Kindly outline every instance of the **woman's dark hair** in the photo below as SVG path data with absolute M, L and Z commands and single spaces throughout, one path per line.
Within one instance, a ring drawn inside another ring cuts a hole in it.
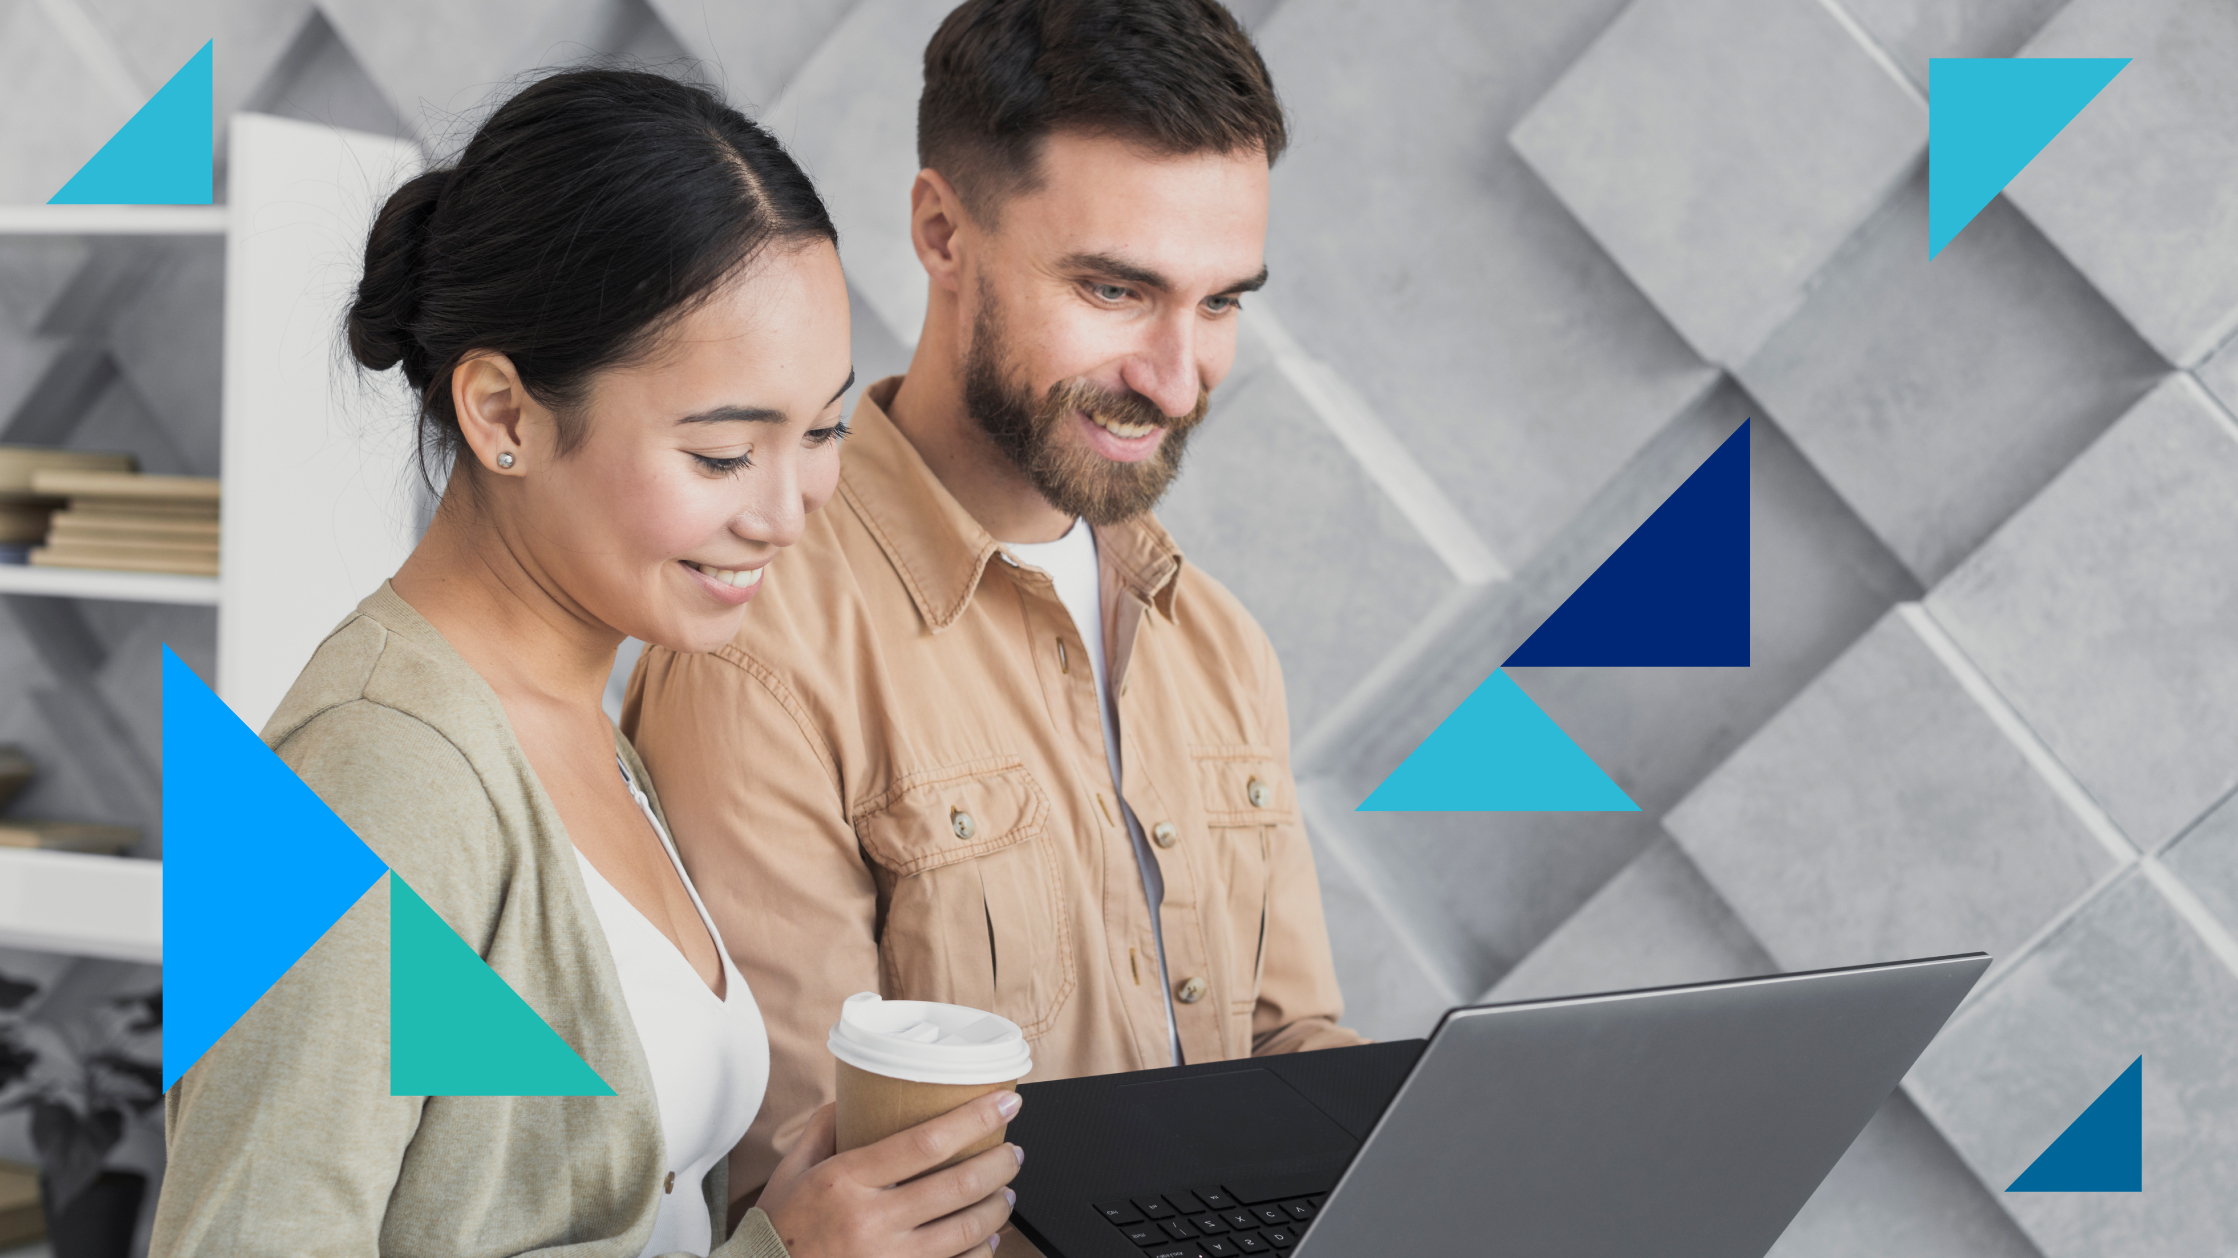
M 584 433 L 578 406 L 594 373 L 638 359 L 666 327 L 704 300 L 768 245 L 821 239 L 836 244 L 837 232 L 811 181 L 774 138 L 706 87 L 639 70 L 580 69 L 551 74 L 515 94 L 480 126 L 454 165 L 421 173 L 394 192 L 379 214 L 367 240 L 364 274 L 347 318 L 348 344 L 358 362 L 377 372 L 399 364 L 420 402 L 421 453 L 453 457 L 464 445 L 449 387 L 451 371 L 472 352 L 497 352 L 510 359 L 530 393 L 559 416 L 560 453 L 573 449 Z

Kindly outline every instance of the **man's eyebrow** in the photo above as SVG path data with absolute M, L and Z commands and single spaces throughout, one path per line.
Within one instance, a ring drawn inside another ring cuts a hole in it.
M 683 416 L 677 422 L 681 424 L 701 424 L 735 422 L 782 424 L 789 422 L 789 416 L 775 408 L 755 406 L 719 406 L 703 411 Z M 836 402 L 855 383 L 856 373 L 851 367 L 847 378 L 827 403 Z
M 1068 255 L 1063 262 L 1065 269 L 1103 274 L 1126 282 L 1170 292 L 1173 286 L 1161 273 L 1108 253 L 1083 253 Z M 1259 290 L 1266 283 L 1269 270 L 1263 265 L 1254 276 L 1234 282 L 1217 291 L 1222 295 L 1240 294 Z
M 1259 271 L 1251 277 L 1232 284 L 1219 291 L 1221 295 L 1231 295 L 1258 291 L 1266 284 L 1269 275 L 1268 268 L 1263 264 Z

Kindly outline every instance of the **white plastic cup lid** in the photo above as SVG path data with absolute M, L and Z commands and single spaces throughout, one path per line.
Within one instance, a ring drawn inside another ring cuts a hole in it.
M 888 1001 L 869 991 L 848 997 L 826 1042 L 834 1057 L 866 1072 L 913 1082 L 966 1085 L 1001 1083 L 1021 1078 L 1031 1071 L 1030 1051 L 1020 1026 L 1004 1017 L 964 1006 L 909 1000 Z

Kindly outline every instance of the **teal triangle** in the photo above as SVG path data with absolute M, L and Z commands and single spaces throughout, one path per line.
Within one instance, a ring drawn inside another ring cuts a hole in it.
M 210 204 L 213 200 L 213 42 L 208 42 L 51 198 L 49 204 Z
M 547 1023 L 401 878 L 391 874 L 391 1093 L 398 1096 L 604 1096 L 616 1094 Z
M 162 1030 L 163 1086 L 167 1090 L 377 881 L 386 866 L 166 645 L 162 660 L 165 1014 Z
M 2142 1192 L 2142 1055 L 2114 1080 L 2008 1188 L 2007 1192 Z
M 2130 60 L 2126 58 L 1931 58 L 1929 151 L 1930 257 L 1935 256 L 2093 100 Z
M 1496 670 L 1408 756 L 1361 804 L 1358 811 L 1537 811 L 1560 812 L 1639 811 L 1638 807 L 1503 670 Z

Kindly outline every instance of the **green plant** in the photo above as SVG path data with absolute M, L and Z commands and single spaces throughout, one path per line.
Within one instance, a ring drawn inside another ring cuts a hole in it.
M 103 1162 L 122 1137 L 128 1117 L 147 1113 L 162 1101 L 160 1062 L 161 992 L 107 1000 L 79 1018 L 57 1023 L 37 1018 L 9 1018 L 0 1022 L 0 1111 L 30 1110 L 33 1142 L 39 1153 L 52 1207 L 58 1214 L 98 1179 Z M 9 1013 L 24 1006 L 37 987 L 0 977 L 0 1013 Z

